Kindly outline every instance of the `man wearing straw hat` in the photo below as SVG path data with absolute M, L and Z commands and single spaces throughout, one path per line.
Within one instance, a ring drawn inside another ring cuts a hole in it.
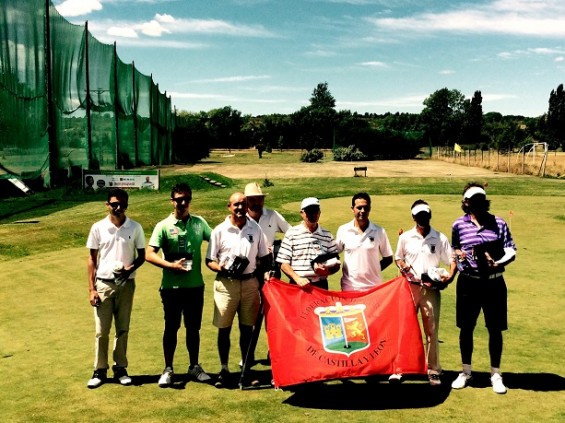
M 264 207 L 265 197 L 269 194 L 264 194 L 261 188 L 255 181 L 246 185 L 244 194 L 247 200 L 248 209 L 247 216 L 258 223 L 266 237 L 269 251 L 273 254 L 273 266 L 272 270 L 275 277 L 280 279 L 281 275 L 280 270 L 280 266 L 275 261 L 280 241 L 275 240 L 277 233 L 285 233 L 291 226 L 279 212 Z M 248 352 L 247 367 L 251 367 L 256 363 L 255 358 L 255 351 L 261 327 L 262 319 L 258 319 L 257 326 L 254 331 L 251 344 Z

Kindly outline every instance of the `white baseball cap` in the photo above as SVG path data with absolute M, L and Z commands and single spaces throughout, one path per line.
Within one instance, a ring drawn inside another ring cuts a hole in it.
M 430 205 L 419 203 L 421 204 L 418 204 L 411 209 L 411 214 L 414 216 L 421 212 L 426 212 L 429 214 L 431 214 L 431 208 L 428 206 Z
M 486 191 L 482 188 L 477 186 L 473 186 L 468 189 L 465 192 L 463 196 L 464 199 L 468 199 L 472 197 L 477 194 L 481 194 L 485 196 L 486 198 Z
M 320 202 L 318 198 L 312 197 L 307 197 L 309 198 L 304 198 L 301 203 L 301 210 L 303 210 L 308 207 L 313 206 L 321 207 L 320 206 Z

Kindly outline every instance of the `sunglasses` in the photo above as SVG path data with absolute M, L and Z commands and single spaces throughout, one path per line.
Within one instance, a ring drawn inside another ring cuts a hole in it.
M 109 202 L 108 205 L 113 208 L 115 209 L 121 206 L 122 209 L 126 209 L 128 207 L 128 203 L 116 202 Z
M 179 204 L 183 202 L 190 203 L 192 199 L 192 197 L 186 196 L 184 197 L 178 197 L 170 199 L 178 204 Z

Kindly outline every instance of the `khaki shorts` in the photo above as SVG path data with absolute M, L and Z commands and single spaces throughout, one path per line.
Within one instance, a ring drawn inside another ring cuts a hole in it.
M 214 310 L 213 325 L 219 328 L 226 328 L 232 326 L 235 315 L 237 312 L 240 325 L 253 326 L 255 323 L 260 305 L 259 284 L 258 280 L 254 277 L 243 281 L 217 276 L 214 282 Z

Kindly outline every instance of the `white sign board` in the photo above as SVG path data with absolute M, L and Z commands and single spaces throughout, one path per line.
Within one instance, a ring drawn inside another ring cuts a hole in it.
M 114 171 L 98 170 L 83 170 L 83 189 L 86 191 L 95 191 L 101 189 L 121 188 L 122 189 L 138 189 L 159 190 L 159 170 L 118 170 Z

